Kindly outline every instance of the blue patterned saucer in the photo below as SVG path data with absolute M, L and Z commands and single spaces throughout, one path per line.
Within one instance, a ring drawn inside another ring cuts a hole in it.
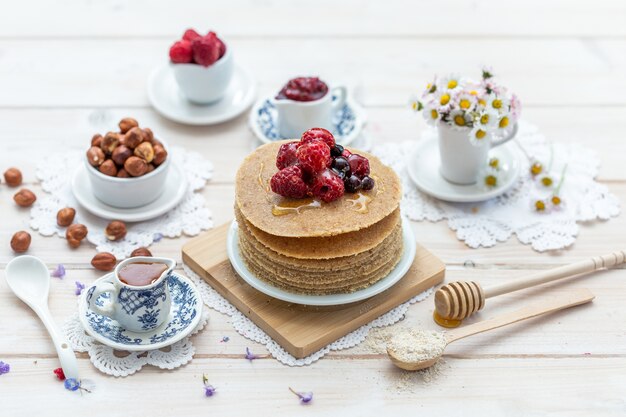
M 344 106 L 333 118 L 333 126 L 331 130 L 338 143 L 344 146 L 348 145 L 356 139 L 362 131 L 365 123 L 365 117 L 363 109 L 348 97 Z M 276 141 L 291 138 L 285 138 L 280 136 L 276 123 L 277 117 L 277 110 L 270 100 L 270 97 L 264 97 L 255 103 L 250 113 L 249 122 L 250 127 L 259 140 L 264 143 L 270 143 Z M 332 100 L 336 100 L 335 95 Z
M 171 291 L 172 301 L 172 308 L 169 316 L 163 324 L 150 332 L 141 333 L 128 331 L 116 321 L 110 318 L 94 312 L 88 308 L 88 301 L 95 289 L 95 283 L 82 293 L 79 303 L 79 318 L 86 332 L 99 342 L 115 349 L 129 351 L 143 351 L 159 349 L 170 345 L 180 340 L 191 333 L 197 326 L 201 320 L 203 303 L 200 295 L 195 286 L 188 278 L 172 273 L 168 279 L 168 283 Z M 103 304 L 109 302 L 110 295 L 106 293 L 100 296 L 96 303 Z M 112 274 L 108 274 L 96 281 L 96 283 L 105 279 Z

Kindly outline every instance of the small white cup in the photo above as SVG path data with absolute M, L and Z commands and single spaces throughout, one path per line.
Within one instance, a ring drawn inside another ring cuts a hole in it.
M 234 66 L 233 55 L 230 48 L 227 44 L 224 56 L 213 64 L 207 67 L 198 64 L 188 63 L 170 63 L 174 73 L 175 78 L 179 87 L 183 94 L 190 102 L 201 105 L 213 103 L 221 99 L 224 95 L 232 79 L 234 71 Z
M 278 99 L 272 98 L 271 101 L 277 109 L 277 126 L 279 134 L 282 138 L 299 138 L 305 130 L 315 127 L 320 127 L 332 131 L 332 118 L 345 104 L 347 96 L 347 88 L 344 86 L 337 86 L 330 89 L 322 98 L 312 101 L 297 101 L 289 99 Z M 333 101 L 333 96 L 338 97 Z
M 440 174 L 449 182 L 462 185 L 467 185 L 476 183 L 481 170 L 487 166 L 488 153 L 491 148 L 501 145 L 512 139 L 516 135 L 518 128 L 516 123 L 504 137 L 489 140 L 476 146 L 472 144 L 469 137 L 470 129 L 465 127 L 461 130 L 456 130 L 444 123 L 438 124 L 438 137 L 441 162 L 440 169 Z
M 168 155 L 164 162 L 151 172 L 139 177 L 119 178 L 106 175 L 102 173 L 96 168 L 89 164 L 87 157 L 84 158 L 85 167 L 91 184 L 92 192 L 97 199 L 110 206 L 118 208 L 134 208 L 146 205 L 159 198 L 164 191 L 171 162 L 171 155 Z M 164 148 L 169 151 L 168 147 L 163 141 L 159 139 L 163 144 Z

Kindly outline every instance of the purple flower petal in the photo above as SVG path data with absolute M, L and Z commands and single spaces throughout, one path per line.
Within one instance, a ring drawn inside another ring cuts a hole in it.
M 85 288 L 85 285 L 78 281 L 75 281 L 76 288 L 75 291 L 75 295 L 79 296 Z
M 0 375 L 8 373 L 10 370 L 10 366 L 9 364 L 2 361 L 0 361 Z
M 155 233 L 153 236 L 153 240 L 154 242 L 158 242 L 161 241 L 164 236 L 160 233 Z
M 58 264 L 56 268 L 56 269 L 51 272 L 51 276 L 57 278 L 63 279 L 65 277 L 66 273 L 66 272 L 65 268 L 63 264 Z
M 300 400 L 302 404 L 307 404 L 311 402 L 313 398 L 313 393 L 311 392 L 297 392 L 290 387 L 289 386 L 289 390 L 297 396 Z
M 248 347 L 246 347 L 246 351 L 245 358 L 249 360 L 250 361 L 254 360 L 258 358 L 258 356 L 254 354 L 250 351 Z
M 65 389 L 72 391 L 75 391 L 79 389 L 80 387 L 80 382 L 78 381 L 74 378 L 69 378 L 64 381 L 64 385 Z
M 216 391 L 216 388 L 209 384 L 204 386 L 205 394 L 206 397 L 210 397 L 214 395 Z

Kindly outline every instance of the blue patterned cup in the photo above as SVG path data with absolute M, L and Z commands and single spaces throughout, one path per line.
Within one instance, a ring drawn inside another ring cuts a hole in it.
M 167 278 L 172 272 L 176 264 L 175 260 L 167 258 L 149 257 L 134 257 L 123 261 L 116 267 L 114 273 L 97 284 L 87 300 L 89 309 L 97 313 L 111 318 L 117 321 L 121 326 L 130 331 L 139 332 L 148 332 L 162 324 L 168 317 L 171 307 L 171 296 Z M 126 284 L 119 279 L 119 270 L 130 263 L 163 263 L 168 267 L 155 282 L 144 286 L 134 286 Z M 102 294 L 108 294 L 109 302 L 105 303 L 96 302 Z

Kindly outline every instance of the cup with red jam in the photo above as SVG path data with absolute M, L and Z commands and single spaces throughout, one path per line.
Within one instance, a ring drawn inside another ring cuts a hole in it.
M 347 89 L 343 86 L 330 87 L 318 77 L 298 77 L 290 80 L 285 84 L 272 101 L 278 112 L 277 121 L 277 126 L 280 136 L 284 138 L 294 138 L 298 137 L 311 126 L 318 126 L 332 131 L 332 118 L 344 106 L 347 95 Z
M 92 311 L 115 320 L 127 330 L 135 332 L 150 332 L 165 322 L 170 313 L 171 307 L 171 297 L 168 279 L 176 264 L 175 260 L 167 258 L 151 257 L 133 257 L 123 261 L 115 268 L 114 272 L 97 283 L 93 292 L 87 298 L 88 306 Z M 98 300 L 102 294 L 107 294 L 110 302 L 101 304 Z

